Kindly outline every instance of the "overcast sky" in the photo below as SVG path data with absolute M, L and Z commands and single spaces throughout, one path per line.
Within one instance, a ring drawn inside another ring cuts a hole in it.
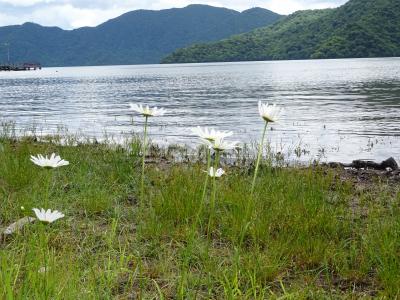
M 188 0 L 0 0 L 0 26 L 15 24 L 21 24 L 28 21 L 37 23 L 48 26 L 58 26 L 65 29 L 70 29 L 85 26 L 95 26 L 107 20 L 118 16 L 128 11 L 139 9 L 152 9 L 156 10 L 174 7 L 182 7 L 192 4 L 198 3 L 225 7 L 241 11 L 253 7 L 263 7 L 282 14 L 289 14 L 297 10 L 336 7 L 348 1 L 346 0 L 200 0 L 196 1 Z

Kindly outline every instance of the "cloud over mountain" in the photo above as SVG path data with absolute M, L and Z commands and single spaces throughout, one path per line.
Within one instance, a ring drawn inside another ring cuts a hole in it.
M 243 10 L 253 7 L 263 7 L 282 14 L 288 14 L 297 10 L 333 7 L 343 4 L 347 0 L 236 0 L 200 0 L 196 1 L 190 0 L 146 0 L 142 1 L 136 0 L 98 0 L 94 1 L 90 0 L 0 0 L 0 26 L 15 24 L 21 24 L 25 22 L 33 22 L 48 26 L 58 26 L 65 29 L 70 29 L 85 26 L 95 26 L 107 20 L 118 16 L 126 12 L 137 9 L 152 9 L 156 10 L 174 7 L 184 7 L 190 4 L 198 3 L 231 8 L 238 10 Z

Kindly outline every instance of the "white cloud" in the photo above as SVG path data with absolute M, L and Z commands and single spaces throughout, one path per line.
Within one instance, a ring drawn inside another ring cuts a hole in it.
M 63 5 L 52 6 L 44 10 L 36 10 L 29 16 L 31 20 L 45 26 L 52 26 L 56 25 L 66 29 L 83 27 L 84 26 L 95 26 L 104 21 L 112 18 L 116 16 L 120 15 L 126 11 L 119 8 L 103 10 L 99 9 L 79 8 L 73 6 L 69 4 Z
M 183 7 L 190 4 L 199 3 L 206 4 L 214 6 L 225 7 L 241 11 L 253 7 L 263 7 L 282 14 L 289 14 L 298 10 L 327 8 L 336 7 L 348 1 L 348 0 L 299 0 L 253 0 L 249 1 L 241 0 L 205 0 L 201 1 L 181 0 L 177 0 L 173 1 L 169 0 L 159 0 L 157 1 L 147 1 L 149 5 L 147 8 L 154 9 L 160 9 L 174 7 Z
M 346 0 L 237 0 L 200 0 L 196 1 L 190 0 L 146 0 L 142 1 L 136 0 L 34 0 L 0 0 L 0 26 L 15 24 L 21 24 L 25 22 L 33 22 L 48 26 L 58 26 L 66 29 L 70 29 L 85 26 L 95 26 L 107 20 L 118 16 L 126 12 L 137 9 L 152 9 L 156 10 L 174 7 L 182 7 L 192 4 L 206 4 L 214 6 L 225 7 L 241 11 L 253 7 L 263 7 L 282 14 L 289 14 L 295 11 L 305 9 L 315 9 L 333 7 L 340 5 L 348 1 Z
M 0 13 L 0 26 L 3 25 L 19 24 L 20 22 L 19 17 L 14 15 L 10 15 L 2 13 Z
M 267 1 L 260 1 L 268 4 L 264 5 L 260 5 L 262 6 L 276 12 L 283 14 L 289 14 L 299 10 L 312 9 L 332 8 L 345 3 L 348 0 L 336 1 L 316 1 L 294 0 L 271 0 Z
M 2 0 L 0 1 L 0 5 L 3 4 L 8 4 L 17 7 L 27 7 L 40 3 L 49 3 L 53 1 L 51 0 Z

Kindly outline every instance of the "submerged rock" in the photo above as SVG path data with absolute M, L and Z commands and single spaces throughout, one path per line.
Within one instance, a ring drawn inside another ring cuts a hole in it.
M 394 171 L 399 169 L 398 165 L 396 161 L 393 157 L 391 157 L 379 163 L 377 163 L 373 161 L 367 160 L 353 160 L 353 162 L 349 164 L 347 164 L 336 162 L 331 162 L 327 164 L 328 166 L 333 168 L 342 167 L 348 168 L 363 169 L 385 170 Z

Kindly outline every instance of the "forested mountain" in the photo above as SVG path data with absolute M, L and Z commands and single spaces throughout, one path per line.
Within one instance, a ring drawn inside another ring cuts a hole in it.
M 237 35 L 221 41 L 205 44 L 197 44 L 184 49 L 177 50 L 162 61 L 166 63 L 174 63 L 230 61 L 272 60 L 295 59 L 330 58 L 381 57 L 392 56 L 400 56 L 400 0 L 351 0 L 344 5 L 335 9 L 300 11 L 293 14 L 268 27 L 257 29 L 248 33 Z
M 46 66 L 99 65 L 116 64 L 127 64 L 158 63 L 160 59 L 178 48 L 201 42 L 215 41 L 236 34 L 245 32 L 274 23 L 282 17 L 268 10 L 257 8 L 250 9 L 240 13 L 233 10 L 203 5 L 191 5 L 184 8 L 177 8 L 158 11 L 142 10 L 133 11 L 106 22 L 96 27 L 86 27 L 73 30 L 65 30 L 55 27 L 45 27 L 31 23 L 26 23 L 22 25 L 0 27 L 0 45 L 10 44 L 11 61 L 16 62 L 37 61 Z M 7 50 L 4 46 L 0 48 L 0 62 L 7 60 Z

